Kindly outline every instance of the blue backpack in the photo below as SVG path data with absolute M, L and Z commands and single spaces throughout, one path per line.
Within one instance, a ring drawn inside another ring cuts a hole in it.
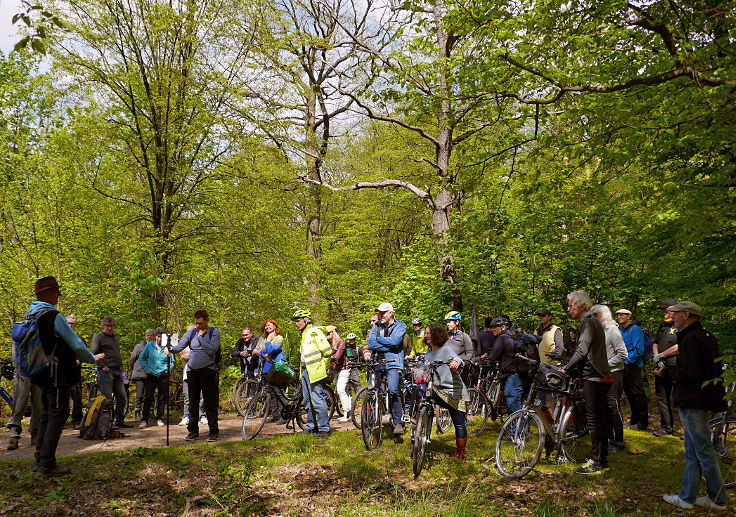
M 51 367 L 58 363 L 58 359 L 54 355 L 56 344 L 50 356 L 46 354 L 42 346 L 40 334 L 38 327 L 38 319 L 52 309 L 42 310 L 32 315 L 27 315 L 23 321 L 17 322 L 13 325 L 11 332 L 11 339 L 13 339 L 16 364 L 19 368 L 21 376 L 26 377 L 37 377 Z

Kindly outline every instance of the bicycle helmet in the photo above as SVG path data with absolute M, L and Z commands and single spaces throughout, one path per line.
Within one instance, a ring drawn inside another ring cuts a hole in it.
M 292 320 L 307 318 L 311 320 L 312 316 L 310 311 L 305 309 L 297 309 L 292 316 Z
M 347 334 L 346 338 L 347 340 L 356 339 L 357 337 L 357 335 L 355 333 L 351 332 Z
M 420 325 L 422 324 L 422 320 L 421 319 L 417 317 L 418 318 L 413 318 L 411 322 L 412 325 Z
M 456 311 L 450 311 L 445 315 L 444 320 L 462 320 L 462 316 L 460 312 Z

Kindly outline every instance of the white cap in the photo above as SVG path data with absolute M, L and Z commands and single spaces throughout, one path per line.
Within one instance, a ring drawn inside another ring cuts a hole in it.
M 382 302 L 377 308 L 377 312 L 384 312 L 388 311 L 395 312 L 393 307 L 390 303 L 386 302 Z
M 626 309 L 621 309 L 617 311 L 616 310 L 616 314 L 626 314 L 631 315 L 632 313 L 630 310 Z

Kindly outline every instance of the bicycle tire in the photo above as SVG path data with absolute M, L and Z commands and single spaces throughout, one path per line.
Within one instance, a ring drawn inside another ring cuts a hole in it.
M 452 422 L 449 410 L 441 406 L 437 406 L 435 412 L 435 420 L 438 434 L 442 434 L 446 432 L 451 428 Z
M 323 386 L 326 396 L 328 409 L 328 421 L 332 419 L 336 411 L 336 397 L 334 392 L 330 386 Z
M 253 379 L 241 379 L 243 378 L 237 380 L 242 382 L 238 383 L 236 380 L 236 385 L 233 390 L 233 405 L 240 416 L 244 416 L 245 408 L 250 400 L 259 392 L 259 382 Z
M 543 425 L 538 415 L 529 409 L 522 409 L 512 414 L 502 426 L 496 444 L 496 465 L 501 474 L 510 478 L 521 478 L 528 474 L 536 465 L 541 455 L 544 444 L 544 437 Z
M 371 450 L 375 449 L 381 445 L 383 429 L 382 420 L 382 406 L 381 397 L 378 390 L 372 389 L 365 395 L 364 403 L 361 408 L 361 433 L 366 449 Z
M 351 405 L 351 419 L 353 424 L 356 429 L 361 429 L 361 410 L 364 403 L 365 396 L 368 392 L 368 388 L 364 387 L 361 387 L 353 398 Z
M 249 401 L 245 410 L 241 430 L 241 434 L 244 440 L 251 440 L 257 436 L 262 429 L 270 413 L 271 405 L 271 395 L 265 390 L 263 390 Z
M 501 420 L 502 423 L 505 419 L 504 416 L 509 414 L 505 404 L 505 399 L 503 391 L 503 386 L 500 380 L 494 380 L 490 392 L 490 396 L 486 395 L 489 401 L 490 416 L 492 421 Z
M 566 459 L 576 463 L 583 463 L 589 459 L 592 446 L 592 438 L 588 429 L 584 413 L 584 408 L 575 405 L 564 413 L 561 419 L 557 438 L 560 443 L 560 448 Z
M 488 426 L 488 418 L 490 410 L 490 404 L 485 393 L 483 391 L 475 389 L 475 398 L 472 405 L 468 406 L 468 411 L 466 416 L 467 420 L 466 425 L 468 433 L 475 437 L 480 436 Z
M 426 449 L 431 437 L 432 417 L 428 407 L 424 406 L 420 410 L 413 438 L 412 445 L 412 467 L 415 479 L 419 476 L 425 464 L 426 458 Z
M 736 416 L 731 415 L 724 418 L 718 418 L 712 419 L 709 423 L 709 429 L 714 447 L 719 460 L 719 464 L 724 483 L 725 488 L 732 488 L 736 487 Z

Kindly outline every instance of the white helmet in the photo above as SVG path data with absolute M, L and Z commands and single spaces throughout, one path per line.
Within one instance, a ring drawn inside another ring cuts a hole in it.
M 352 339 L 356 339 L 357 337 L 355 333 L 351 332 L 347 334 L 346 339 L 348 340 Z

